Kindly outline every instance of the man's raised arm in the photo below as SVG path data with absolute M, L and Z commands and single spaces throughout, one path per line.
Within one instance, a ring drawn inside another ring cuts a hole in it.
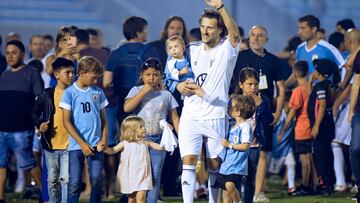
M 240 43 L 241 39 L 240 40 L 240 35 L 238 27 L 236 23 L 225 7 L 223 2 L 220 0 L 205 0 L 208 6 L 211 6 L 217 9 L 223 19 L 225 26 L 228 31 L 228 34 L 229 40 L 232 46 L 235 47 Z

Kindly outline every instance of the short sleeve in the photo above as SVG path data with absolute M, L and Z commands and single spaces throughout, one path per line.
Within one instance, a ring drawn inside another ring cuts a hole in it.
M 338 68 L 341 68 L 345 63 L 345 62 L 341 54 L 336 47 L 335 47 L 330 44 L 328 46 L 327 53 L 326 53 L 328 58 L 337 64 Z
M 316 96 L 318 100 L 326 99 L 326 91 L 323 87 L 319 86 L 317 87 L 315 91 L 316 91 Z
M 288 106 L 290 107 L 288 108 L 294 109 L 296 110 L 301 108 L 303 106 L 304 102 L 302 97 L 301 90 L 299 88 L 295 88 L 291 95 L 291 96 Z
M 169 95 L 169 103 L 170 101 L 169 105 L 170 103 L 169 110 L 171 110 L 177 108 L 179 106 L 176 100 L 173 95 L 169 92 L 167 92 Z
M 273 73 L 275 78 L 275 81 L 278 81 L 285 80 L 285 76 L 284 71 L 282 71 L 281 61 L 280 60 L 277 56 L 273 56 L 274 58 L 272 59 L 274 64 L 273 63 L 274 67 L 275 70 L 277 70 Z
M 131 89 L 125 99 L 125 101 L 128 99 L 133 97 L 138 94 L 140 90 L 141 90 L 143 86 L 136 86 L 132 88 Z
M 252 138 L 252 132 L 250 124 L 248 122 L 244 122 L 246 123 L 242 126 L 241 135 L 241 142 L 242 144 L 246 143 L 250 143 Z
M 105 94 L 104 94 L 103 90 L 100 89 L 100 100 L 101 104 L 100 105 L 100 109 L 104 109 L 109 103 L 106 98 Z
M 113 72 L 116 68 L 118 64 L 118 58 L 119 58 L 116 51 L 115 51 L 111 52 L 111 53 L 108 59 L 106 66 L 106 71 L 108 71 Z
M 61 99 L 60 104 L 59 102 L 59 107 L 70 111 L 72 110 L 72 95 L 69 87 L 68 89 L 65 90 Z
M 296 57 L 295 55 L 296 59 L 294 60 L 298 61 L 300 58 L 300 49 L 299 46 L 296 50 Z
M 240 49 L 241 42 L 240 41 L 236 47 L 234 47 L 232 46 L 228 37 L 223 43 L 224 43 L 224 46 L 226 46 L 228 51 L 229 51 L 229 56 L 228 54 L 229 59 L 234 58 L 232 57 L 237 57 L 239 53 Z

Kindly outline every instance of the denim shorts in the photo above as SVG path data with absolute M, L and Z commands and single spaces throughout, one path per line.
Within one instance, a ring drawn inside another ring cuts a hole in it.
M 35 162 L 32 151 L 32 148 L 34 136 L 34 131 L 7 132 L 0 131 L 0 168 L 6 168 L 8 163 L 8 151 L 9 147 L 14 153 L 16 157 L 18 166 L 22 169 L 25 170 L 31 169 L 35 166 Z

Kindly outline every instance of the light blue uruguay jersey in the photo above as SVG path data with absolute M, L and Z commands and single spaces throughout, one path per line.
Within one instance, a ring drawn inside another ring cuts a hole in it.
M 297 47 L 296 54 L 296 61 L 301 60 L 303 60 L 307 62 L 309 66 L 309 73 L 313 73 L 315 69 L 313 65 L 312 61 L 316 59 L 323 59 L 325 58 L 330 60 L 336 63 L 339 68 L 340 68 L 345 64 L 345 60 L 343 58 L 341 54 L 337 49 L 337 48 L 327 42 L 323 40 L 320 40 L 313 48 L 309 49 L 307 47 L 307 42 L 304 42 Z
M 223 161 L 221 164 L 219 173 L 226 175 L 234 174 L 243 175 L 247 175 L 248 173 L 248 160 L 249 150 L 245 151 L 238 151 L 233 149 L 227 148 L 225 148 L 225 154 L 223 154 Z M 247 122 L 243 122 L 234 128 L 230 129 L 229 128 L 228 136 L 228 141 L 232 144 L 240 144 L 249 143 L 250 145 L 252 138 L 252 132 L 250 124 Z
M 78 133 L 80 134 L 81 138 L 92 146 L 95 146 L 100 140 L 102 136 L 101 119 L 100 114 L 100 110 L 104 108 L 108 105 L 108 101 L 107 101 L 103 91 L 99 88 L 95 86 L 87 87 L 89 88 L 81 89 L 75 82 L 65 90 L 59 105 L 62 108 L 71 111 L 73 123 Z M 69 135 L 69 143 L 68 150 L 77 150 L 81 149 L 79 144 Z

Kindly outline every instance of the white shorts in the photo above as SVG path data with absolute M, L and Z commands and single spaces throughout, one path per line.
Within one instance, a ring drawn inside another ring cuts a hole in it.
M 225 136 L 227 129 L 227 123 L 225 118 L 205 120 L 197 120 L 189 119 L 181 117 L 179 125 L 179 143 L 180 153 L 182 158 L 188 155 L 195 155 L 199 156 L 202 148 L 203 141 L 205 142 L 206 154 L 207 158 L 216 158 L 224 148 L 221 144 L 221 140 L 225 138 Z
M 348 121 L 350 103 L 345 102 L 342 107 L 339 111 L 339 114 L 337 119 L 335 123 L 335 139 L 332 141 L 350 146 L 351 138 L 351 131 L 352 129 L 350 124 Z

